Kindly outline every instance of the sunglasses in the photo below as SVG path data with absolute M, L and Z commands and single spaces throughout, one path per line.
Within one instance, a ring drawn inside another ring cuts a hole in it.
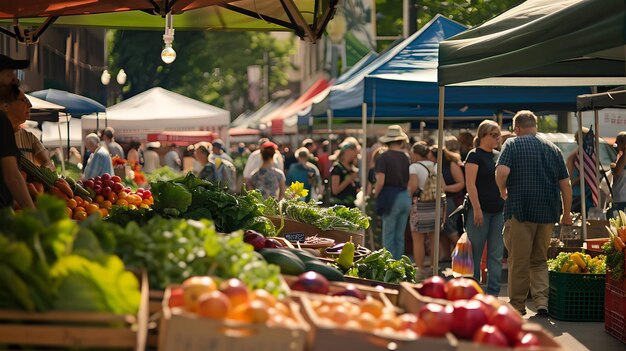
M 502 135 L 498 132 L 493 132 L 488 134 L 490 135 L 490 136 L 494 138 L 498 138 Z

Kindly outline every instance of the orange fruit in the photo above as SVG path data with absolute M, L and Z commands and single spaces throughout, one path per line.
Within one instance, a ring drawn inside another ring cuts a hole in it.
M 111 203 L 115 203 L 116 202 L 118 198 L 117 194 L 116 194 L 113 192 L 112 192 L 108 195 L 108 199 Z
M 129 195 L 127 193 L 122 190 L 123 191 L 120 191 L 117 195 L 118 199 L 127 199 L 125 198 Z
M 143 203 L 140 205 L 139 204 L 139 208 L 144 209 L 148 209 L 151 207 L 147 204 Z
M 85 207 L 85 209 L 87 214 L 90 215 L 95 212 L 98 212 L 100 207 L 95 204 L 90 204 Z
M 123 198 L 119 198 L 116 202 L 115 204 L 121 206 L 128 206 L 128 202 L 124 199 Z
M 73 209 L 77 207 L 78 206 L 77 201 L 73 198 L 67 200 L 66 204 L 69 209 Z
M 82 206 L 83 202 L 84 202 L 83 198 L 82 198 L 79 196 L 74 196 L 74 200 L 76 201 L 77 205 L 78 206 Z
M 66 206 L 66 211 L 68 215 L 69 218 L 72 218 L 73 214 L 73 212 L 71 208 L 67 207 Z
M 219 291 L 214 291 L 207 293 L 205 293 L 199 296 L 198 301 L 198 306 L 197 311 L 199 315 L 212 319 L 220 320 L 225 318 L 231 310 L 231 304 L 227 296 Z
M 76 214 L 76 212 L 85 212 L 85 208 L 81 206 L 77 206 L 77 207 L 73 209 L 74 214 Z
M 99 204 L 103 202 L 104 201 L 104 197 L 101 195 L 97 195 L 95 199 L 95 202 L 99 203 Z
M 142 204 L 149 205 L 151 205 L 151 203 L 149 199 L 143 199 L 142 202 Z
M 112 202 L 108 200 L 104 200 L 101 204 L 101 207 L 107 209 L 107 210 L 112 208 Z
M 104 218 L 108 216 L 108 212 L 109 213 L 107 208 L 100 208 L 99 211 L 101 215 L 102 218 Z
M 83 211 L 75 211 L 73 217 L 76 221 L 77 220 L 81 221 L 86 219 L 87 217 L 87 213 Z

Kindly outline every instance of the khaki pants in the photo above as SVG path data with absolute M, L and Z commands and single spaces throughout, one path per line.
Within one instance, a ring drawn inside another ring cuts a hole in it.
M 525 310 L 525 302 L 530 288 L 535 306 L 548 306 L 549 280 L 547 264 L 547 252 L 552 234 L 554 224 L 548 224 L 528 222 L 519 222 L 514 217 L 505 222 L 503 234 L 504 243 L 508 251 L 508 293 L 511 305 L 518 310 Z

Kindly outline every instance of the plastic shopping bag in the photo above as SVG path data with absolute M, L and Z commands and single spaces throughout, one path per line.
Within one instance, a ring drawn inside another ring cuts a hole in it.
M 470 241 L 466 233 L 464 233 L 457 242 L 454 250 L 452 254 L 452 268 L 453 272 L 460 274 L 464 276 L 473 276 L 474 270 L 474 264 L 472 252 L 472 246 Z

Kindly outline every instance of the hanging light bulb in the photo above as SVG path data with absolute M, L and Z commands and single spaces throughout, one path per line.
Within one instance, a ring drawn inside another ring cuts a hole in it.
M 124 70 L 125 69 L 120 69 L 116 77 L 117 82 L 119 85 L 123 85 L 125 84 L 127 79 L 127 75 Z
M 106 86 L 107 85 L 110 83 L 111 76 L 109 72 L 105 69 L 102 74 L 101 77 L 101 83 Z
M 163 38 L 165 44 L 165 48 L 161 51 L 161 58 L 164 63 L 169 64 L 173 62 L 176 58 L 176 53 L 172 47 L 172 43 L 174 39 L 174 34 L 175 30 L 173 28 L 173 16 L 170 12 L 166 16 L 166 23 L 165 32 Z

